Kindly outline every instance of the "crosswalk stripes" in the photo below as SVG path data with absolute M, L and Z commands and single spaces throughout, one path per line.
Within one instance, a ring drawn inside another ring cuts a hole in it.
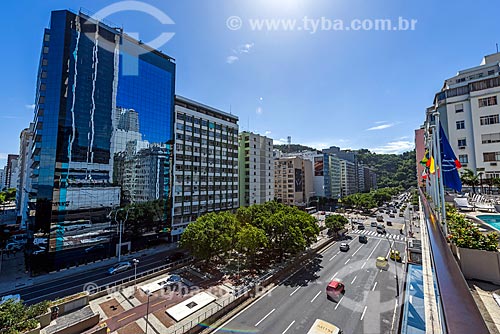
M 384 237 L 375 231 L 365 230 L 353 230 L 352 232 L 356 234 L 360 234 L 368 236 L 375 236 Z M 406 241 L 406 237 L 402 235 L 390 234 L 389 234 L 386 236 L 390 239 L 401 241 Z

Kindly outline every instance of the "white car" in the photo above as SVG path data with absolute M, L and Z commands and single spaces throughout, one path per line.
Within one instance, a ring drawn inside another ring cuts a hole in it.
M 132 268 L 132 264 L 130 262 L 126 261 L 124 262 L 120 262 L 108 269 L 108 273 L 111 275 L 113 275 L 120 272 L 128 270 Z

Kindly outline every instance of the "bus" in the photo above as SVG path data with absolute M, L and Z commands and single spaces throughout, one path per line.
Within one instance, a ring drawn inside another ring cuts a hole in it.
M 310 214 L 312 214 L 317 212 L 317 208 L 315 207 L 308 207 L 304 209 L 304 211 Z

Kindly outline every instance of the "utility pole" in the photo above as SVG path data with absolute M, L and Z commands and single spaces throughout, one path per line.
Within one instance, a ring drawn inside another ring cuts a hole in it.
M 124 220 L 120 220 L 120 222 L 117 221 L 117 215 L 119 211 L 124 210 L 124 208 L 119 208 L 115 213 L 115 222 L 119 224 L 119 238 L 118 257 L 118 262 L 122 261 L 121 260 L 121 256 L 122 240 L 123 226 L 126 221 L 127 221 L 130 208 L 128 208 L 126 212 L 126 216 Z
M 396 256 L 395 259 L 395 270 L 396 288 L 396 297 L 399 297 L 399 282 L 397 266 Z M 390 254 L 394 253 L 393 252 L 392 244 L 391 243 L 389 239 L 387 234 L 386 233 L 386 238 L 389 244 L 390 248 Z

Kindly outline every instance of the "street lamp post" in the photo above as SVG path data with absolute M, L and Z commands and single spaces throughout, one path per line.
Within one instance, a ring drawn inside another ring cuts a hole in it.
M 137 271 L 137 266 L 139 262 L 139 260 L 134 258 L 132 261 L 134 265 L 134 291 L 136 291 L 136 287 Z
M 123 210 L 123 208 L 119 208 L 115 213 L 115 222 L 119 224 L 119 239 L 118 256 L 118 260 L 120 263 L 121 259 L 122 238 L 123 226 L 126 221 L 127 221 L 130 207 L 128 208 L 126 212 L 126 216 L 124 220 L 120 220 L 120 222 L 117 221 L 117 215 L 119 211 Z
M 396 297 L 399 297 L 399 279 L 398 277 L 397 262 L 395 257 L 395 270 L 396 288 Z M 392 254 L 393 250 L 392 245 L 387 234 L 386 233 L 386 238 L 389 244 L 390 248 L 390 254 Z
M 147 305 L 146 316 L 145 320 L 146 322 L 145 334 L 149 333 L 148 332 L 148 321 L 149 309 L 149 305 L 151 293 L 149 290 L 146 290 L 147 298 Z

